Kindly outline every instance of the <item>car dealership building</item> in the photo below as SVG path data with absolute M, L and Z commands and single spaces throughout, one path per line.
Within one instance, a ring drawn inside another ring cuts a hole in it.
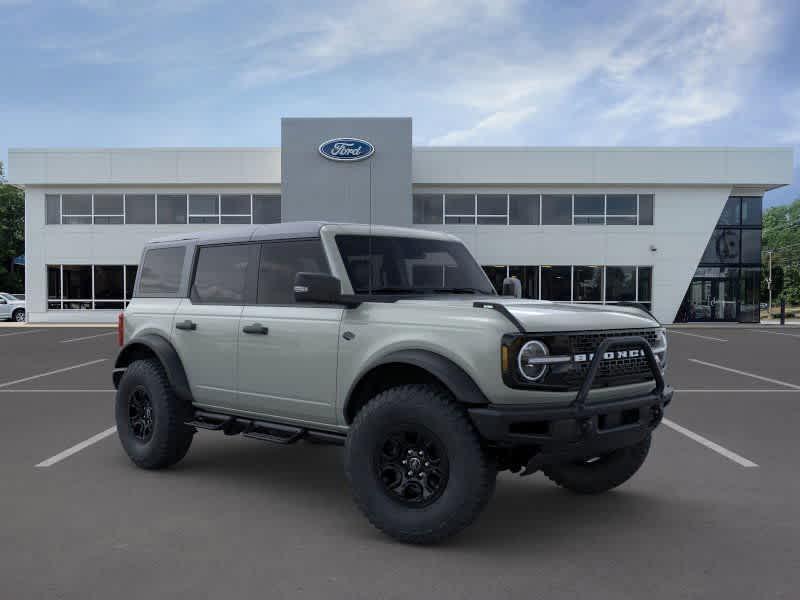
M 194 230 L 283 221 L 320 220 L 404 226 L 447 231 L 463 239 L 497 287 L 507 275 L 519 277 L 525 298 L 571 302 L 642 302 L 662 321 L 758 321 L 762 195 L 768 190 L 791 183 L 793 158 L 791 148 L 413 147 L 411 118 L 283 118 L 281 148 L 26 149 L 9 151 L 9 180 L 25 187 L 26 293 L 29 322 L 111 322 L 130 299 L 142 247 L 148 239 Z M 338 155 L 329 140 L 371 148 Z

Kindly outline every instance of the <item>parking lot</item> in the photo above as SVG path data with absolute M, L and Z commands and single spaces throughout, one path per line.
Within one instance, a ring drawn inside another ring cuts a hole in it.
M 134 468 L 123 452 L 113 432 L 113 393 L 110 374 L 117 348 L 114 329 L 51 327 L 0 328 L 0 486 L 0 578 L 3 598 L 287 597 L 342 598 L 635 598 L 795 598 L 800 587 L 798 441 L 800 422 L 800 328 L 672 328 L 668 380 L 678 391 L 656 435 L 650 457 L 638 476 L 614 492 L 594 497 L 579 497 L 556 487 L 539 474 L 524 478 L 501 473 L 494 498 L 478 522 L 452 541 L 437 547 L 401 546 L 372 529 L 350 500 L 339 447 L 301 443 L 287 448 L 201 430 L 186 459 L 170 471 L 148 472 Z

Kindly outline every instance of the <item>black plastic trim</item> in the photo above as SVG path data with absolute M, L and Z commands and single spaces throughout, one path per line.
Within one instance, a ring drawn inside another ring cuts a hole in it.
M 516 327 L 519 333 L 526 333 L 524 326 L 511 312 L 504 304 L 488 301 L 477 301 L 473 303 L 473 307 L 476 308 L 493 309 L 501 314 Z
M 115 362 L 113 376 L 115 388 L 118 386 L 125 369 L 132 362 L 130 357 L 135 356 L 137 348 L 144 347 L 151 351 L 158 358 L 165 370 L 169 381 L 179 399 L 186 402 L 192 402 L 192 396 L 184 368 L 177 352 L 170 342 L 162 336 L 155 334 L 145 334 L 133 338 L 120 350 Z
M 406 364 L 421 368 L 428 372 L 441 382 L 454 396 L 459 403 L 470 405 L 485 405 L 489 403 L 488 399 L 469 375 L 454 362 L 434 352 L 422 350 L 401 350 L 387 355 L 374 364 L 370 365 L 369 369 L 362 373 L 349 391 L 344 407 L 344 415 L 349 414 L 348 409 L 354 392 L 362 381 L 366 377 L 377 368 L 391 364 Z

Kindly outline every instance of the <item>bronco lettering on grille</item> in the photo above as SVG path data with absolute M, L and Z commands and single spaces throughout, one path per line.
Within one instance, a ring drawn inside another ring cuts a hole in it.
M 630 350 L 610 351 L 603 354 L 602 360 L 611 360 L 644 357 L 644 351 L 637 349 L 632 349 Z M 595 353 L 582 353 L 573 355 L 573 361 L 577 363 L 587 362 L 593 360 Z

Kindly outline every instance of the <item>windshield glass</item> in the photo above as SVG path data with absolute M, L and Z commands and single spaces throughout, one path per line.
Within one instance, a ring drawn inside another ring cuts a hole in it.
M 433 239 L 358 235 L 337 235 L 336 241 L 355 294 L 415 294 L 458 293 L 495 295 L 494 289 L 481 268 L 463 245 L 458 242 Z

